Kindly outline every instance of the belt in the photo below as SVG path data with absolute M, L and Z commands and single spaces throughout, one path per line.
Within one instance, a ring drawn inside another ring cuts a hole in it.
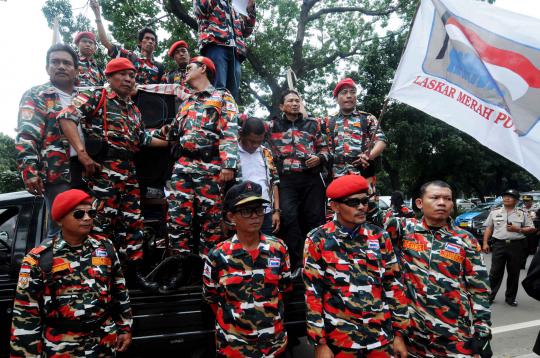
M 525 238 L 519 239 L 499 239 L 494 237 L 494 239 L 500 242 L 503 242 L 508 245 L 512 243 L 513 242 L 519 242 L 523 240 L 525 240 Z
M 110 317 L 107 313 L 101 317 L 95 319 L 85 320 L 76 320 L 57 318 L 45 318 L 44 320 L 47 327 L 74 332 L 85 333 L 89 333 L 101 327 L 104 322 Z

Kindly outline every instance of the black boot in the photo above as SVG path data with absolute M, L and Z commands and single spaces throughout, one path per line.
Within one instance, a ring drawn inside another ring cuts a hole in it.
M 137 260 L 130 263 L 132 277 L 137 287 L 146 292 L 153 293 L 157 292 L 159 287 L 158 283 L 150 280 L 146 279 L 146 275 L 144 273 L 143 263 L 142 260 Z
M 162 294 L 168 294 L 174 291 L 179 287 L 181 282 L 183 278 L 183 273 L 178 273 L 180 274 L 173 275 L 165 284 L 160 287 L 159 288 L 159 292 Z

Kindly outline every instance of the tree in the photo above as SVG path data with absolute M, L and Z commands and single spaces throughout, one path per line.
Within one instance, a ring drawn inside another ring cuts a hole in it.
M 24 189 L 23 184 L 17 169 L 16 158 L 17 153 L 15 147 L 15 141 L 10 137 L 4 134 L 0 133 L 0 193 L 10 192 Z

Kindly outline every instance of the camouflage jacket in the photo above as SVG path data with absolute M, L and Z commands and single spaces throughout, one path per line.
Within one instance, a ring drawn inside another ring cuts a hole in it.
M 206 46 L 212 44 L 228 46 L 235 46 L 237 55 L 241 61 L 245 59 L 247 54 L 246 44 L 244 39 L 251 35 L 255 26 L 256 20 L 256 13 L 255 8 L 248 10 L 248 17 L 241 15 L 232 7 L 232 0 L 194 0 L 194 11 L 198 24 L 198 40 L 200 52 Z
M 384 224 L 388 221 L 393 218 L 399 217 L 404 218 L 414 218 L 415 214 L 413 210 L 405 206 L 402 206 L 398 209 L 392 207 L 388 209 L 384 212 L 383 224 Z
M 384 226 L 384 222 L 383 224 L 384 218 L 384 211 L 382 210 L 377 206 L 377 207 L 373 209 L 368 211 L 366 215 L 366 221 L 381 228 L 385 227 Z
M 175 173 L 207 175 L 216 175 L 224 168 L 237 169 L 238 154 L 237 137 L 238 130 L 237 123 L 237 108 L 236 103 L 230 93 L 224 89 L 216 89 L 210 85 L 207 89 L 193 94 L 181 105 L 176 117 L 171 124 L 163 126 L 161 129 L 154 131 L 153 136 L 160 139 L 172 141 L 178 141 L 182 150 L 174 168 Z M 200 156 L 201 150 L 209 150 L 211 154 L 211 161 L 207 162 L 203 161 Z
M 376 117 L 368 113 L 359 111 L 355 111 L 350 115 L 344 115 L 340 113 L 335 116 L 325 118 L 323 127 L 327 137 L 329 150 L 333 158 L 333 168 L 334 176 L 341 176 L 347 174 L 356 174 L 360 175 L 360 169 L 351 163 L 357 159 L 357 157 L 365 151 L 373 133 L 377 128 L 378 121 Z M 379 127 L 374 139 L 386 142 L 386 137 Z
M 121 57 L 128 58 L 132 62 L 136 69 L 136 82 L 139 84 L 156 84 L 160 83 L 164 73 L 164 67 L 162 63 L 154 60 L 155 59 L 148 59 L 144 58 L 138 53 L 127 50 L 117 45 L 114 45 L 112 51 L 109 51 L 109 56 L 113 58 Z
M 110 257 L 103 238 L 90 236 L 78 247 L 71 247 L 60 234 L 52 240 L 48 240 L 28 253 L 22 263 L 14 303 L 11 336 L 11 357 L 37 356 L 43 353 L 47 356 L 62 353 L 55 350 L 64 337 L 75 343 L 82 341 L 87 333 L 75 333 L 47 326 L 47 319 L 58 319 L 68 321 L 86 321 L 110 315 L 102 324 L 101 331 L 108 332 L 127 333 L 131 331 L 132 317 L 129 297 L 118 256 Z M 39 263 L 41 254 L 46 250 L 53 250 L 51 278 L 46 279 L 46 275 Z M 53 289 L 56 293 L 56 300 L 52 296 Z
M 184 86 L 185 86 L 185 78 L 187 73 L 187 69 L 181 69 L 177 68 L 177 69 L 167 72 L 164 74 L 161 80 L 161 83 L 168 84 L 178 84 Z
M 97 63 L 95 59 L 79 56 L 78 81 L 78 86 L 83 87 L 98 86 L 102 86 L 105 84 L 106 80 L 104 73 Z
M 475 333 L 484 337 L 490 335 L 490 310 L 489 297 L 490 291 L 487 270 L 483 260 L 478 242 L 470 233 L 456 226 L 452 222 L 437 231 L 431 230 L 423 220 L 399 218 L 393 218 L 386 223 L 386 228 L 394 242 L 398 243 L 401 253 L 401 263 L 406 290 L 410 303 L 409 307 L 412 333 L 419 332 L 430 339 L 452 336 L 466 343 Z
M 106 131 L 106 139 L 109 146 L 116 149 L 123 150 L 133 153 L 138 151 L 141 146 L 145 146 L 149 144 L 151 140 L 151 135 L 145 131 L 140 112 L 132 101 L 126 102 L 117 95 L 114 91 L 105 89 L 106 100 L 99 106 L 100 101 L 103 95 L 103 89 L 98 89 L 91 91 L 87 91 L 81 92 L 78 96 L 73 99 L 72 104 L 59 113 L 58 119 L 68 119 L 81 124 L 82 129 L 87 137 L 103 138 Z M 95 112 L 94 116 L 91 115 Z
M 269 125 L 269 133 L 267 141 L 268 147 L 272 150 L 276 164 L 279 169 L 280 173 L 302 172 L 310 169 L 305 165 L 305 161 L 311 156 L 318 156 L 321 160 L 320 168 L 328 161 L 329 155 L 325 136 L 322 132 L 320 122 L 316 119 L 299 117 L 296 121 L 292 122 L 285 117 L 285 114 L 279 117 L 273 118 Z
M 394 334 L 404 332 L 409 323 L 406 298 L 401 280 L 401 276 L 391 242 L 387 234 L 380 228 L 370 224 L 363 224 L 352 232 L 346 229 L 337 221 L 331 221 L 313 230 L 307 236 L 304 251 L 304 279 L 306 288 L 307 322 L 308 340 L 314 344 L 332 344 L 337 347 L 357 349 L 371 349 L 386 345 L 392 341 Z
M 48 183 L 70 182 L 69 165 L 69 143 L 61 132 L 56 116 L 62 109 L 57 90 L 51 83 L 30 88 L 22 97 L 19 108 L 17 133 L 16 140 L 17 160 L 18 166 L 24 180 L 30 179 L 39 176 Z
M 284 351 L 287 341 L 283 323 L 284 306 L 282 294 L 292 290 L 290 275 L 289 257 L 286 246 L 281 240 L 261 234 L 259 245 L 255 252 L 246 251 L 236 236 L 219 244 L 210 252 L 206 262 L 203 275 L 205 300 L 212 305 L 217 305 L 216 324 L 218 351 L 225 356 L 264 357 Z

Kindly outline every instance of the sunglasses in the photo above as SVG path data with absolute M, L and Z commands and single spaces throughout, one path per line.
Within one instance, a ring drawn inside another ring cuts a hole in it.
M 256 207 L 249 207 L 241 208 L 233 212 L 238 213 L 239 213 L 241 217 L 245 218 L 249 218 L 254 215 L 257 216 L 263 216 L 264 214 L 264 207 L 260 206 Z
M 87 215 L 92 219 L 96 218 L 97 212 L 95 209 L 91 209 L 87 210 L 77 209 L 78 210 L 74 210 L 72 214 L 75 219 L 80 220 L 82 219 Z
M 335 200 L 339 203 L 341 203 L 347 205 L 347 206 L 356 208 L 360 206 L 361 203 L 363 206 L 367 206 L 369 202 L 370 199 L 367 195 L 366 197 L 358 198 L 352 198 L 340 200 Z

